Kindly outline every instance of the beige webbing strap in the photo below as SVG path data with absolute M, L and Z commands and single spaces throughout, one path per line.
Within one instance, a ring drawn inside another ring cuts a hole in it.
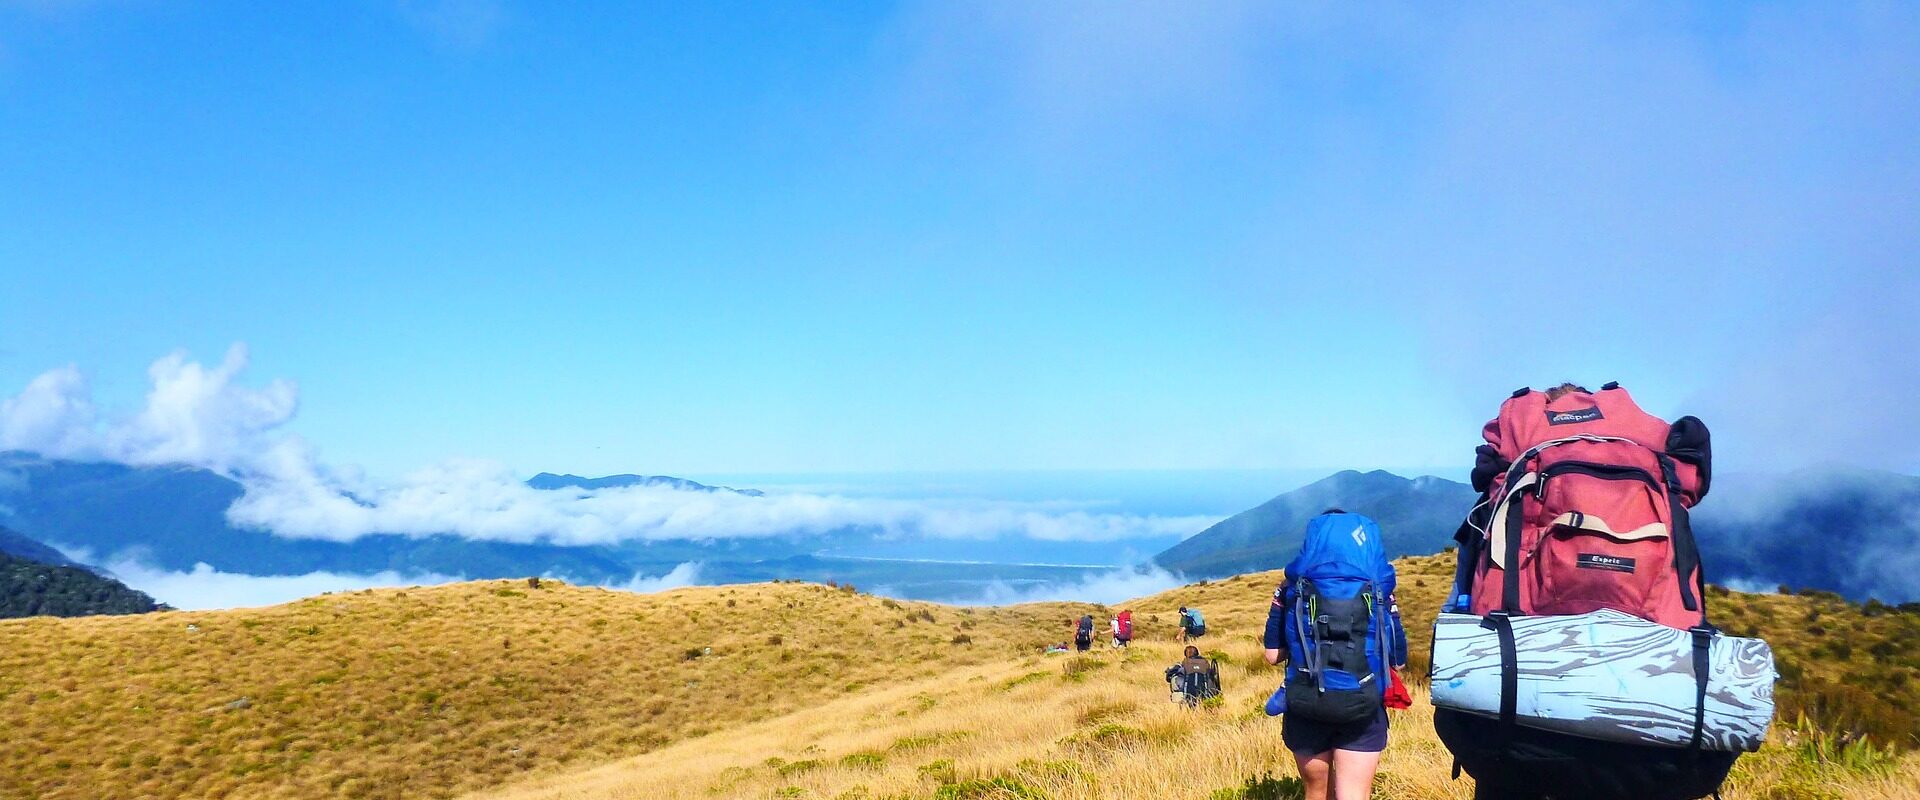
M 1495 507 L 1488 526 L 1489 542 L 1489 555 L 1494 565 L 1504 570 L 1508 566 L 1504 563 L 1506 532 L 1509 526 L 1506 521 L 1507 517 L 1516 507 L 1515 498 L 1539 480 L 1540 476 L 1538 472 L 1528 472 L 1508 487 L 1504 497 Z

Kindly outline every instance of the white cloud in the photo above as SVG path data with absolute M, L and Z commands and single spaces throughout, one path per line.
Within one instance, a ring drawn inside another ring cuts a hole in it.
M 245 387 L 235 381 L 248 365 L 248 349 L 239 342 L 229 348 L 219 365 L 211 368 L 190 360 L 185 352 L 173 352 L 152 363 L 148 371 L 150 389 L 139 412 L 113 419 L 101 419 L 92 400 L 90 383 L 75 365 L 53 369 L 33 379 L 21 393 L 0 402 L 0 449 L 30 450 L 50 457 L 105 460 L 138 465 L 177 463 L 231 472 L 265 456 L 274 431 L 292 419 L 297 409 L 297 387 L 289 380 L 276 380 L 261 388 Z
M 152 596 L 158 601 L 181 609 L 198 610 L 269 606 L 323 593 L 381 587 L 397 587 L 440 584 L 458 581 L 464 578 L 433 573 L 404 573 L 386 571 L 370 574 L 319 572 L 287 576 L 262 576 L 222 572 L 204 563 L 198 564 L 189 572 L 165 571 L 133 558 L 120 558 L 104 566 L 123 582 Z
M 87 381 L 76 366 L 69 365 L 46 372 L 35 378 L 17 395 L 0 401 L 0 449 L 19 449 L 71 457 L 93 457 L 101 455 L 99 440 L 93 429 L 95 414 Z
M 1734 591 L 1752 594 L 1777 594 L 1778 584 L 1759 580 L 1744 578 L 1729 578 L 1717 582 Z
M 637 572 L 627 582 L 616 584 L 609 584 L 609 588 L 638 593 L 653 593 L 678 588 L 699 585 L 702 565 L 697 562 L 686 562 L 676 566 L 668 572 L 659 576 L 649 577 Z
M 1067 601 L 1115 604 L 1171 589 L 1184 583 L 1178 576 L 1154 566 L 1124 568 L 1090 574 L 1077 580 L 1018 587 L 1000 580 L 988 584 L 976 598 L 957 602 L 961 605 L 1005 605 L 1030 602 Z M 877 593 L 886 594 L 884 588 Z
M 234 381 L 248 365 L 248 349 L 238 342 L 230 347 L 219 366 L 211 368 L 189 360 L 184 352 L 175 352 L 156 361 L 149 369 L 151 388 L 142 411 L 124 423 L 110 427 L 105 433 L 106 450 L 116 458 L 137 463 L 183 463 L 215 466 L 230 465 L 253 454 L 250 449 L 263 435 L 289 422 L 297 411 L 297 388 L 290 380 L 275 380 L 260 390 L 239 386 Z
M 800 492 L 772 493 L 760 498 L 732 492 L 683 491 L 657 485 L 593 490 L 534 490 L 505 465 L 481 460 L 451 460 L 392 481 L 371 481 L 357 471 L 322 465 L 308 442 L 283 430 L 299 409 L 296 385 L 281 379 L 256 388 L 239 382 L 248 362 L 246 346 L 234 344 L 217 367 L 204 366 L 177 352 L 160 359 L 149 370 L 150 390 L 142 407 L 132 414 L 106 418 L 96 412 L 87 381 L 77 369 L 65 366 L 35 378 L 22 393 L 0 403 L 0 449 L 27 449 L 52 457 L 146 465 L 179 463 L 218 471 L 240 481 L 246 492 L 226 513 L 234 525 L 266 530 L 283 537 L 346 541 L 377 533 L 422 536 L 446 534 L 481 540 L 593 545 L 632 540 L 701 539 L 817 534 L 855 527 L 891 536 L 984 539 L 1013 535 L 1046 541 L 1110 541 L 1149 536 L 1185 536 L 1218 521 L 1212 516 L 1149 516 L 1103 512 L 1069 504 L 968 499 L 870 498 Z
M 1106 541 L 1145 536 L 1187 535 L 1217 520 L 1210 516 L 1147 516 L 1095 512 L 1050 504 L 968 499 L 888 499 L 782 492 L 756 497 L 729 492 L 684 491 L 658 485 L 595 490 L 532 490 L 503 465 L 474 461 L 450 462 L 413 473 L 394 483 L 345 485 L 330 480 L 308 463 L 295 461 L 243 479 L 248 491 L 228 512 L 235 524 L 269 529 L 282 536 L 348 541 L 375 532 L 422 536 L 446 532 L 469 538 L 521 542 L 543 540 L 565 545 L 604 544 L 628 540 L 707 539 L 825 533 L 855 527 L 897 536 L 984 539 L 1013 534 L 1049 541 Z

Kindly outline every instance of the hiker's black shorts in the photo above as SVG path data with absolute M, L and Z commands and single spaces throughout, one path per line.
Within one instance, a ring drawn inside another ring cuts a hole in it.
M 1381 752 L 1386 748 L 1388 736 L 1388 718 L 1383 705 L 1371 721 L 1341 725 L 1324 723 L 1299 717 L 1291 713 L 1283 715 L 1283 743 L 1293 753 L 1318 754 L 1338 749 L 1356 752 Z

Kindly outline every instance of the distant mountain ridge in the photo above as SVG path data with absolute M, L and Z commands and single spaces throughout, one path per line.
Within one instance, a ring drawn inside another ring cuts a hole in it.
M 1872 470 L 1831 467 L 1770 476 L 1722 474 L 1691 517 L 1709 581 L 1767 590 L 1779 585 L 1833 591 L 1859 601 L 1872 597 L 1892 604 L 1920 600 L 1920 477 Z M 1346 471 L 1283 494 L 1206 529 L 1155 556 L 1154 563 L 1188 577 L 1209 578 L 1283 567 L 1298 550 L 1307 520 L 1330 507 L 1366 514 L 1380 522 L 1389 557 L 1432 553 L 1452 544 L 1452 536 L 1478 496 L 1468 485 L 1430 476 L 1411 479 L 1378 470 L 1371 472 Z
M 183 466 L 140 467 L 50 459 L 16 451 L 0 455 L 0 522 L 25 537 L 0 536 L 0 550 L 40 562 L 75 566 L 47 544 L 106 560 L 130 556 L 146 567 L 186 573 L 202 562 L 222 572 L 267 576 L 328 572 L 363 575 L 383 572 L 481 578 L 551 575 L 588 583 L 620 584 L 639 576 L 660 576 L 687 562 L 701 562 L 700 581 L 714 583 L 785 578 L 885 586 L 905 575 L 934 580 L 928 567 L 820 557 L 838 554 L 924 557 L 882 531 L 851 529 L 740 538 L 723 529 L 674 540 L 638 540 L 583 546 L 467 539 L 450 534 L 421 536 L 373 534 L 347 542 L 289 538 L 230 525 L 225 512 L 245 491 L 239 483 L 215 472 Z M 1776 476 L 1721 475 L 1693 518 L 1710 580 L 1754 589 L 1786 585 L 1896 603 L 1920 600 L 1920 477 L 1827 467 Z M 1465 484 L 1434 477 L 1408 478 L 1377 470 L 1342 472 L 1282 494 L 1170 546 L 1151 559 L 1161 567 L 1197 579 L 1282 567 L 1296 551 L 1307 519 L 1333 505 L 1380 520 L 1390 556 L 1429 554 L 1445 547 L 1476 496 Z M 527 482 L 534 488 L 597 490 L 630 486 L 662 486 L 681 490 L 759 494 L 664 476 L 620 475 L 597 478 L 543 472 Z M 1054 561 L 1027 544 L 982 546 L 982 560 Z
M 1332 507 L 1368 516 L 1380 523 L 1388 558 L 1434 553 L 1448 544 L 1461 519 L 1478 496 L 1468 485 L 1431 476 L 1409 479 L 1380 469 L 1365 473 L 1348 469 L 1301 488 L 1280 494 L 1263 504 L 1231 516 L 1162 552 L 1152 560 L 1161 567 L 1189 577 L 1210 578 L 1280 568 L 1298 552 L 1307 520 Z
M 0 554 L 49 565 L 86 568 L 86 566 L 68 558 L 59 550 L 7 528 L 0 527 Z
M 645 487 L 665 487 L 682 491 L 727 492 L 756 497 L 765 496 L 760 490 L 713 486 L 686 479 L 669 476 L 650 476 L 631 474 L 622 474 L 593 478 L 587 478 L 571 474 L 559 474 L 542 472 L 525 481 L 529 487 L 541 490 L 555 490 L 567 488 L 594 490 L 640 486 Z
M 149 565 L 171 571 L 188 571 L 203 562 L 221 571 L 254 575 L 295 575 L 323 571 L 365 574 L 391 570 L 406 574 L 429 573 L 467 578 L 560 575 L 587 582 L 621 582 L 640 574 L 659 575 L 686 561 L 695 561 L 734 550 L 734 542 L 661 541 L 585 546 L 471 540 L 452 535 L 412 536 L 376 533 L 347 542 L 279 537 L 266 531 L 238 528 L 228 522 L 225 511 L 245 493 L 240 483 L 216 472 L 184 466 L 135 467 L 119 464 L 50 459 L 22 451 L 0 451 L 0 470 L 16 478 L 0 483 L 0 522 L 30 534 L 31 539 L 84 550 L 103 560 L 130 553 Z M 570 486 L 570 479 L 607 486 L 688 484 L 709 491 L 731 491 L 677 478 L 626 476 L 591 479 L 549 474 L 542 482 L 552 486 Z M 785 557 L 814 549 L 768 541 L 754 557 Z

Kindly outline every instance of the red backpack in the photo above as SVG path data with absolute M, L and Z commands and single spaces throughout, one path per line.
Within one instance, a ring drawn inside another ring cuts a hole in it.
M 1128 611 L 1122 611 L 1117 618 L 1117 634 L 1120 639 L 1132 639 L 1132 618 L 1130 610 Z
M 1550 402 L 1546 393 L 1525 389 L 1515 392 L 1485 429 L 1474 479 L 1486 496 L 1461 532 L 1471 560 L 1461 564 L 1470 612 L 1482 615 L 1498 610 L 1514 615 L 1571 615 L 1609 608 L 1682 630 L 1705 622 L 1704 578 L 1686 510 L 1706 494 L 1711 478 L 1706 426 L 1689 416 L 1671 425 L 1641 410 L 1625 390 L 1610 382 L 1598 392 L 1571 391 Z

